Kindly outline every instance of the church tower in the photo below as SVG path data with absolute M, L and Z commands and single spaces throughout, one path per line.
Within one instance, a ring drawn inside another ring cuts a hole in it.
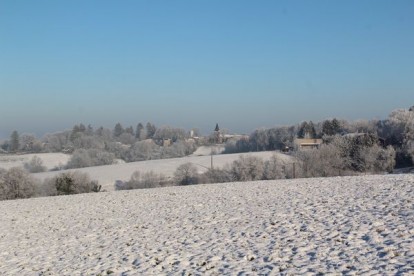
M 216 126 L 214 131 L 215 143 L 220 144 L 222 143 L 222 135 L 221 137 L 220 129 L 218 123 L 216 123 Z

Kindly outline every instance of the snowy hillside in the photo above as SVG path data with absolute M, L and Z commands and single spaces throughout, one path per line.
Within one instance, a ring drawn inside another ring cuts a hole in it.
M 194 275 L 205 273 L 209 275 L 268 274 L 296 275 L 301 274 L 353 274 L 400 275 L 414 273 L 414 175 L 389 175 L 385 176 L 375 176 L 324 178 L 216 184 L 76 195 L 0 202 L 2 213 L 0 220 L 0 275 L 161 275 L 165 274 Z

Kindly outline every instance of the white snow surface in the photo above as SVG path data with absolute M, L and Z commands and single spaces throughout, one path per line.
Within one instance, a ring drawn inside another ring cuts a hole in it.
M 24 167 L 24 163 L 28 162 L 35 156 L 39 157 L 43 161 L 43 165 L 49 170 L 66 165 L 71 156 L 67 154 L 61 153 L 38 153 L 34 154 L 9 155 L 0 155 L 0 168 L 9 169 L 13 167 Z
M 225 149 L 224 145 L 217 145 L 213 146 L 201 146 L 197 148 L 197 150 L 190 156 L 205 156 L 213 154 L 220 154 L 224 152 L 225 150 Z
M 137 170 L 141 172 L 147 172 L 152 171 L 156 173 L 161 173 L 168 177 L 172 177 L 177 167 L 185 163 L 189 162 L 195 165 L 200 173 L 205 172 L 211 165 L 211 156 L 191 156 L 187 157 L 153 160 L 111 165 L 91 167 L 69 170 L 66 171 L 73 171 L 75 170 L 88 173 L 91 179 L 96 180 L 102 185 L 102 189 L 108 190 L 114 190 L 114 185 L 116 180 L 128 181 L 132 175 Z M 233 154 L 213 155 L 213 166 L 216 168 L 221 168 L 237 159 L 242 155 L 247 156 L 255 156 L 260 157 L 266 160 L 275 154 L 283 161 L 287 163 L 294 163 L 293 159 L 291 156 L 277 152 L 256 152 L 240 154 Z M 41 180 L 52 177 L 64 171 L 52 171 L 54 172 L 37 173 L 32 175 Z
M 413 275 L 414 268 L 414 175 L 397 175 L 323 178 L 215 184 L 87 194 L 0 202 L 0 275 L 190 275 L 331 275 Z

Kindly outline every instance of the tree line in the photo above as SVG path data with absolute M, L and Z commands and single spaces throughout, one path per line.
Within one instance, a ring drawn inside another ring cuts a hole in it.
M 65 167 L 66 169 L 93 166 L 113 164 L 118 158 L 128 162 L 166 158 L 181 157 L 190 154 L 195 151 L 197 146 L 194 140 L 188 140 L 190 136 L 189 132 L 181 128 L 176 128 L 168 126 L 157 127 L 153 124 L 149 122 L 145 126 L 141 123 L 137 124 L 136 129 L 131 126 L 125 127 L 120 123 L 116 124 L 113 129 L 101 127 L 95 129 L 90 125 L 86 126 L 83 124 L 76 125 L 70 130 L 45 135 L 42 139 L 38 139 L 33 135 L 27 134 L 19 135 L 18 131 L 13 131 L 9 140 L 0 145 L 4 152 L 11 153 L 41 153 L 62 152 L 71 154 L 71 158 Z M 166 139 L 169 143 L 168 147 L 163 146 Z M 193 133 L 198 133 L 197 129 Z
M 295 138 L 323 139 L 323 146 L 337 147 L 341 151 L 342 155 L 358 159 L 362 159 L 362 148 L 373 151 L 376 150 L 385 149 L 390 153 L 393 149 L 395 152 L 395 163 L 396 167 L 400 167 L 413 166 L 414 156 L 414 106 L 408 109 L 399 109 L 392 111 L 386 119 L 382 120 L 362 120 L 350 122 L 345 120 L 331 119 L 316 123 L 310 121 L 306 121 L 296 125 L 286 126 L 255 130 L 248 138 L 228 141 L 225 146 L 227 153 L 237 153 L 255 151 L 284 150 L 289 149 L 294 152 L 296 152 Z M 357 161 L 353 161 L 352 167 L 356 169 L 360 168 Z M 370 141 L 361 141 L 365 139 Z
M 407 109 L 399 109 L 392 111 L 385 120 L 371 120 L 347 121 L 334 118 L 315 123 L 311 121 L 305 121 L 296 125 L 258 129 L 253 132 L 247 137 L 227 141 L 225 145 L 225 153 L 239 153 L 253 151 L 289 150 L 296 153 L 295 142 L 296 138 L 323 139 L 323 151 L 329 146 L 333 150 L 341 152 L 341 156 L 346 160 L 346 168 L 363 171 L 363 154 L 367 153 L 380 159 L 385 155 L 390 156 L 395 156 L 395 167 L 413 166 L 414 152 L 414 107 Z M 158 127 L 149 122 L 146 124 L 138 123 L 135 128 L 131 126 L 125 127 L 119 122 L 111 129 L 100 127 L 95 129 L 90 125 L 79 124 L 74 126 L 71 130 L 48 134 L 41 140 L 32 135 L 25 134 L 21 135 L 16 131 L 12 132 L 9 140 L 0 145 L 4 152 L 17 153 L 62 152 L 73 154 L 65 168 L 78 168 L 90 166 L 113 164 L 118 158 L 127 162 L 187 156 L 193 152 L 201 143 L 190 139 L 189 131 L 183 129 L 166 126 Z M 214 143 L 215 139 L 204 139 L 202 143 Z M 164 147 L 163 140 L 168 140 L 170 145 Z M 311 153 L 301 153 L 301 158 Z M 362 141 L 363 139 L 372 141 L 370 143 Z M 312 153 L 320 155 L 322 151 Z M 200 135 L 196 129 L 195 134 Z

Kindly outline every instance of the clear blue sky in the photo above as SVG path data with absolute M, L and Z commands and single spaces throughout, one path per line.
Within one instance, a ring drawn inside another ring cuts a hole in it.
M 369 0 L 361 1 L 246 1 L 239 0 L 145 1 L 44 1 L 0 0 L 0 138 L 8 137 L 12 130 L 40 134 L 69 128 L 78 122 L 112 128 L 117 121 L 135 127 L 137 123 L 150 121 L 158 125 L 168 125 L 187 128 L 198 127 L 205 133 L 213 129 L 216 122 L 232 131 L 248 133 L 258 127 L 291 124 L 306 120 L 318 121 L 334 117 L 353 120 L 360 118 L 384 118 L 394 108 L 414 106 L 414 1 Z

